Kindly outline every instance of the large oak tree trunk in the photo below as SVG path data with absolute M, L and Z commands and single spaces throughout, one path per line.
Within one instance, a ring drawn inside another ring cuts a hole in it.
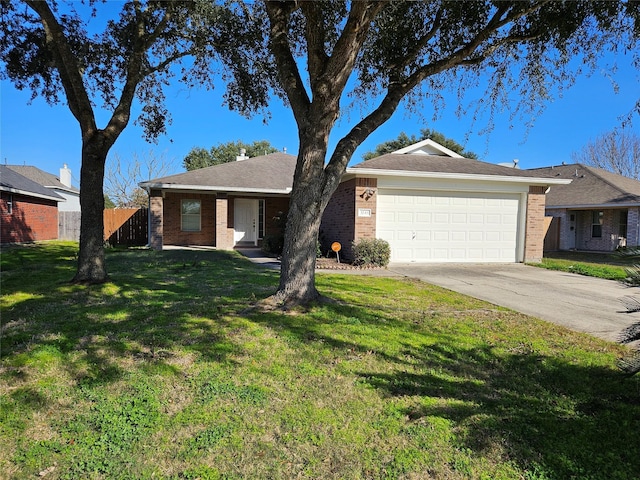
M 82 163 L 80 177 L 80 197 L 81 215 L 80 240 L 77 272 L 73 281 L 79 283 L 101 283 L 106 281 L 108 277 L 105 260 L 104 243 L 104 220 L 103 216 L 104 204 L 103 184 L 106 158 L 110 147 L 113 142 L 107 141 L 104 134 L 98 132 L 83 141 L 82 154 Z
M 327 146 L 325 138 L 314 135 L 312 139 L 302 137 L 287 219 L 281 267 L 279 288 L 272 298 L 279 304 L 291 305 L 306 304 L 321 297 L 315 286 L 315 271 L 317 244 L 322 216 L 329 199 L 339 183 L 340 176 L 325 171 L 324 164 Z

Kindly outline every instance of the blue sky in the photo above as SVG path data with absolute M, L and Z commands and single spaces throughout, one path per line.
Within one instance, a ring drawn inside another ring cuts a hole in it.
M 370 136 L 353 157 L 351 165 L 360 162 L 363 154 L 382 142 L 395 138 L 401 132 L 418 135 L 421 128 L 428 127 L 465 144 L 466 149 L 477 153 L 480 159 L 492 163 L 509 162 L 517 158 L 522 169 L 561 164 L 571 161 L 571 153 L 579 150 L 590 140 L 620 125 L 620 117 L 629 113 L 640 95 L 640 77 L 628 56 L 610 60 L 618 64 L 619 69 L 613 76 L 619 88 L 616 92 L 606 71 L 595 72 L 591 77 L 582 77 L 556 101 L 549 103 L 531 128 L 524 127 L 522 120 L 516 119 L 511 126 L 508 110 L 495 118 L 495 129 L 488 134 L 481 133 L 488 123 L 485 117 L 474 122 L 469 118 L 458 118 L 453 114 L 458 102 L 451 95 L 437 121 L 431 121 L 434 112 L 428 104 L 419 115 L 408 114 L 405 108 L 398 110 L 390 120 Z M 222 105 L 223 86 L 213 91 L 187 90 L 179 85 L 167 91 L 167 104 L 173 118 L 173 124 L 168 127 L 168 135 L 160 138 L 157 144 L 147 143 L 142 137 L 141 129 L 131 123 L 111 150 L 109 161 L 116 154 L 125 161 L 135 154 L 140 158 L 150 152 L 157 156 L 162 155 L 171 165 L 169 173 L 183 172 L 182 159 L 194 146 L 208 148 L 219 143 L 236 140 L 246 141 L 267 140 L 278 148 L 286 148 L 289 153 L 296 154 L 298 146 L 296 126 L 291 113 L 275 98 L 272 103 L 270 120 L 266 123 L 259 117 L 248 120 Z M 79 185 L 81 132 L 77 123 L 65 105 L 49 106 L 39 97 L 29 105 L 30 92 L 18 92 L 9 81 L 0 83 L 0 161 L 8 164 L 33 165 L 55 175 L 64 163 L 71 168 L 75 186 Z M 332 145 L 357 121 L 358 109 L 347 113 L 339 122 L 331 138 Z M 640 136 L 640 118 L 636 114 L 631 130 Z M 480 92 L 469 91 L 464 102 L 473 101 Z

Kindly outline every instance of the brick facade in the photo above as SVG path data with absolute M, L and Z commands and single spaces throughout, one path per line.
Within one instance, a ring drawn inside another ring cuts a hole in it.
M 628 208 L 627 225 L 627 235 L 626 246 L 636 246 L 640 245 L 640 207 Z
M 328 251 L 333 242 L 339 242 L 342 246 L 341 256 L 347 259 L 351 251 L 351 243 L 355 237 L 355 208 L 356 180 L 352 179 L 341 183 L 336 190 L 327 205 L 323 214 L 320 229 L 320 237 L 321 247 L 323 251 Z
M 216 203 L 216 195 L 192 193 L 176 193 L 166 192 L 163 203 L 163 243 L 166 245 L 192 245 L 215 246 L 215 231 L 216 225 L 215 221 Z M 200 200 L 201 204 L 200 219 L 200 231 L 182 231 L 181 204 L 181 200 Z
M 49 240 L 54 240 L 58 238 L 58 210 L 56 201 L 36 198 L 18 194 L 10 194 L 3 191 L 0 200 L 0 243 L 16 243 Z M 9 213 L 9 202 L 11 202 L 11 213 Z
M 356 178 L 341 183 L 330 200 L 324 212 L 320 229 L 320 238 L 323 250 L 327 250 L 333 242 L 339 242 L 342 246 L 341 257 L 349 260 L 353 259 L 352 243 L 362 238 L 376 238 L 376 231 L 377 179 L 371 178 Z
M 163 201 L 162 192 L 159 190 L 152 190 L 150 193 L 149 203 L 150 201 L 150 214 L 149 237 L 149 246 L 155 250 L 162 250 L 163 246 L 163 226 L 164 222 L 163 211 Z
M 254 197 L 245 197 L 231 196 L 222 193 L 214 194 L 176 193 L 152 190 L 150 196 L 150 227 L 149 240 L 151 248 L 161 250 L 164 245 L 195 245 L 214 246 L 220 249 L 234 249 L 233 231 L 234 225 L 234 202 L 236 198 L 247 198 L 258 199 Z M 289 201 L 288 197 L 270 197 L 265 199 L 265 235 L 274 235 L 280 232 L 280 228 L 274 218 L 285 215 L 288 209 Z M 201 200 L 201 228 L 199 232 L 182 231 L 181 210 L 181 203 L 182 199 Z
M 286 218 L 289 207 L 289 197 L 270 197 L 265 199 L 265 236 L 283 234 L 281 225 L 282 225 L 286 222 Z
M 530 186 L 527 198 L 526 225 L 525 230 L 524 262 L 540 262 L 543 257 L 543 253 L 545 229 L 544 219 L 545 213 L 545 187 L 537 186 Z

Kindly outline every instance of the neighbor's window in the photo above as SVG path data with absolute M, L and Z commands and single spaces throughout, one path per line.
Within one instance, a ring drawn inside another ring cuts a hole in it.
M 627 223 L 628 211 L 626 210 L 622 210 L 621 212 L 620 210 L 619 230 L 618 235 L 619 233 L 619 237 L 623 237 L 626 238 L 627 236 Z
M 258 205 L 258 238 L 260 239 L 264 238 L 265 232 L 265 200 L 259 200 Z
M 183 199 L 181 202 L 181 227 L 182 231 L 191 231 L 195 232 L 201 230 L 201 200 L 191 200 Z
M 602 237 L 602 233 L 603 215 L 604 215 L 603 211 L 592 211 L 592 237 L 597 238 Z
M 13 195 L 11 194 L 9 194 L 6 200 L 7 210 L 7 214 L 11 215 L 13 210 Z

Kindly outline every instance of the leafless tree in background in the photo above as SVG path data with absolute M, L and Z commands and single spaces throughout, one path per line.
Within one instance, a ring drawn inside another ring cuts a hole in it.
M 104 190 L 106 195 L 113 201 L 117 208 L 146 208 L 148 204 L 148 196 L 145 190 L 139 187 L 140 182 L 167 175 L 171 166 L 164 155 L 156 155 L 152 150 L 141 156 L 134 152 L 127 163 L 117 152 L 107 162 Z
M 590 142 L 581 150 L 572 154 L 572 159 L 574 162 L 601 168 L 611 172 L 635 179 L 640 179 L 640 137 L 628 129 L 620 128 L 599 136 L 594 140 Z

